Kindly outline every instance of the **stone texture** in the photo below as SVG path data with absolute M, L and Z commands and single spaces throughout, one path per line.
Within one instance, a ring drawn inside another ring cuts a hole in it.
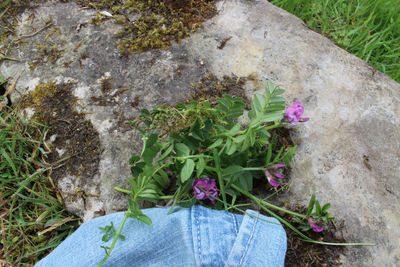
M 32 45 L 43 42 L 44 32 L 26 40 L 24 44 L 16 48 L 13 55 L 23 60 L 19 62 L 3 62 L 0 71 L 5 76 L 16 77 L 22 69 L 26 69 L 16 87 L 21 92 L 32 89 L 37 84 L 51 81 L 57 77 L 59 81 L 71 79 L 77 83 L 74 94 L 80 98 L 80 109 L 97 129 L 103 148 L 99 170 L 95 177 L 82 177 L 78 179 L 68 174 L 57 183 L 65 194 L 79 188 L 86 192 L 86 196 L 67 202 L 67 207 L 87 219 L 95 215 L 95 211 L 112 212 L 126 205 L 123 198 L 112 190 L 112 186 L 122 182 L 129 174 L 128 158 L 141 147 L 136 132 L 123 126 L 122 121 L 138 114 L 139 109 L 166 102 L 173 103 L 184 99 L 190 92 L 190 82 L 196 81 L 208 70 L 219 76 L 234 74 L 238 76 L 257 75 L 262 85 L 269 79 L 286 90 L 286 96 L 289 101 L 297 99 L 303 102 L 305 109 L 305 116 L 310 117 L 310 121 L 295 128 L 294 138 L 299 145 L 293 166 L 291 190 L 289 196 L 292 202 L 306 203 L 310 195 L 315 191 L 320 202 L 330 202 L 337 218 L 346 220 L 345 238 L 350 242 L 375 242 L 375 247 L 350 248 L 342 260 L 344 266 L 400 266 L 400 109 L 400 85 L 361 60 L 349 54 L 324 37 L 308 29 L 301 20 L 264 1 L 229 0 L 219 2 L 220 13 L 205 24 L 203 29 L 167 50 L 135 54 L 127 58 L 122 58 L 117 51 L 115 33 L 119 27 L 109 20 L 97 27 L 86 23 L 96 14 L 92 10 L 82 10 L 74 4 L 47 4 L 36 11 L 36 18 L 52 17 L 54 24 L 60 27 L 60 36 L 53 35 L 54 41 L 66 45 L 64 55 L 53 64 L 40 65 L 30 73 L 26 63 L 37 55 Z M 105 75 L 110 75 L 114 84 L 111 92 L 101 92 L 99 81 Z M 39 28 L 45 22 L 35 19 L 33 26 L 24 21 L 19 30 L 20 34 L 25 34 L 33 27 Z M 101 105 L 92 100 L 93 96 L 109 100 L 109 105 Z M 232 37 L 221 50 L 217 48 L 226 37 Z M 259 90 L 248 84 L 248 96 Z M 82 52 L 88 53 L 88 59 L 78 60 Z M 133 99 L 139 94 L 141 100 L 136 107 Z M 71 61 L 71 68 L 65 68 L 63 62 Z M 82 39 L 82 46 L 74 51 Z M 77 32 L 77 25 L 83 25 Z

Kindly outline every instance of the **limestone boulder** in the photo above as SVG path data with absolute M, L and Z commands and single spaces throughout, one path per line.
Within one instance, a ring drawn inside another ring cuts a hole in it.
M 294 128 L 293 137 L 299 145 L 291 175 L 291 188 L 287 198 L 293 203 L 306 203 L 313 191 L 322 203 L 331 202 L 334 216 L 345 221 L 345 237 L 348 242 L 373 242 L 377 246 L 350 248 L 342 260 L 344 266 L 400 266 L 400 85 L 368 64 L 333 44 L 330 40 L 307 28 L 301 20 L 265 1 L 228 0 L 218 2 L 219 13 L 204 24 L 203 28 L 178 44 L 173 44 L 169 49 L 135 54 L 124 58 L 116 48 L 118 25 L 109 19 L 98 26 L 89 24 L 90 19 L 96 15 L 94 11 L 81 8 L 73 3 L 48 3 L 35 10 L 25 12 L 17 33 L 23 36 L 46 25 L 45 18 L 51 16 L 53 25 L 60 30 L 45 40 L 50 28 L 26 39 L 14 49 L 13 55 L 21 61 L 6 61 L 1 64 L 0 71 L 5 77 L 16 77 L 24 70 L 15 88 L 22 94 L 35 89 L 36 85 L 50 82 L 61 83 L 74 82 L 72 93 L 77 99 L 76 109 L 90 122 L 97 133 L 101 146 L 95 173 L 90 177 L 79 177 L 67 172 L 58 179 L 58 185 L 64 194 L 68 208 L 87 220 L 97 214 L 113 212 L 126 207 L 125 198 L 112 190 L 114 186 L 124 181 L 130 174 L 128 158 L 140 149 L 140 140 L 134 130 L 125 126 L 123 121 L 137 115 L 140 109 L 163 103 L 174 103 L 184 100 L 191 91 L 190 85 L 209 71 L 221 78 L 225 75 L 254 76 L 259 79 L 258 86 L 248 83 L 246 93 L 250 97 L 269 80 L 286 90 L 285 96 L 290 101 L 301 100 L 305 107 L 305 114 L 311 120 Z M 29 68 L 40 53 L 37 45 L 47 42 L 63 50 L 55 60 Z M 35 12 L 35 19 L 28 20 L 30 12 Z M 104 87 L 104 80 L 108 80 L 112 85 Z

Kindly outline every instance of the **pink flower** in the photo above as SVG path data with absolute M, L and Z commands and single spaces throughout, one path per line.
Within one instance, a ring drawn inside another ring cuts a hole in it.
M 201 200 L 210 199 L 211 203 L 216 206 L 215 200 L 218 196 L 218 191 L 215 180 L 208 177 L 204 177 L 202 178 L 198 178 L 194 180 L 192 184 L 193 188 L 193 192 L 196 198 L 196 199 Z M 203 192 L 206 191 L 207 193 Z
M 320 232 L 324 230 L 325 229 L 321 226 L 317 225 L 316 220 L 315 222 L 314 218 L 310 217 L 309 219 L 308 217 L 308 222 L 314 232 Z
M 280 169 L 286 167 L 286 165 L 282 164 L 277 164 L 270 166 L 265 170 L 265 174 L 271 186 L 276 187 L 280 186 L 280 182 L 277 181 L 277 179 L 281 179 L 285 177 L 283 174 L 278 171 Z
M 304 111 L 304 107 L 303 107 L 301 102 L 299 101 L 295 101 L 292 106 L 288 107 L 285 113 L 284 119 L 288 121 L 290 123 L 295 125 L 296 124 L 300 121 L 301 122 L 307 121 L 310 119 L 308 118 L 302 118 L 301 116 L 303 115 Z

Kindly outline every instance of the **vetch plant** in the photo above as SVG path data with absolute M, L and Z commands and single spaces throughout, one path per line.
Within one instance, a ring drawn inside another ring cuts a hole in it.
M 192 184 L 193 188 L 193 195 L 197 198 L 195 199 L 201 200 L 210 199 L 211 203 L 216 206 L 215 201 L 215 199 L 218 198 L 218 190 L 216 184 L 215 179 L 210 179 L 209 177 L 205 177 L 203 178 L 198 178 L 194 180 Z
M 312 195 L 307 214 L 297 213 L 272 204 L 251 194 L 254 179 L 261 180 L 275 190 L 285 183 L 283 171 L 289 166 L 297 146 L 279 145 L 278 136 L 271 130 L 309 120 L 303 117 L 304 109 L 300 101 L 295 101 L 293 105 L 286 109 L 284 99 L 280 96 L 285 92 L 269 82 L 264 95 L 255 94 L 248 114 L 249 124 L 243 124 L 238 118 L 243 115 L 246 106 L 242 99 L 226 95 L 219 99 L 217 105 L 212 107 L 210 103 L 193 101 L 187 104 L 178 104 L 174 106 L 163 105 L 156 107 L 151 111 L 143 110 L 138 118 L 130 122 L 141 134 L 143 143 L 142 153 L 131 157 L 130 162 L 133 176 L 128 179 L 130 190 L 118 186 L 114 189 L 128 194 L 129 207 L 118 230 L 111 233 L 114 237 L 111 246 L 106 248 L 106 256 L 99 264 L 103 264 L 109 256 L 120 234 L 127 218 L 134 218 L 150 225 L 151 221 L 139 208 L 138 200 L 146 200 L 156 203 L 162 200 L 170 200 L 172 204 L 170 213 L 175 205 L 189 207 L 197 203 L 228 211 L 245 212 L 240 208 L 244 204 L 237 204 L 238 198 L 249 200 L 247 205 L 255 203 L 266 212 L 297 233 L 303 240 L 320 244 L 341 245 L 350 245 L 346 244 L 327 243 L 313 240 L 301 232 L 310 230 L 319 231 L 323 229 L 319 222 L 327 223 L 332 217 L 327 211 L 331 205 L 327 204 L 321 208 L 319 202 Z M 293 222 L 301 226 L 297 228 L 289 222 L 281 218 L 275 211 L 288 213 L 295 218 Z M 171 188 L 171 183 L 175 183 L 176 188 L 171 195 L 164 195 L 167 187 Z
M 271 186 L 276 187 L 280 186 L 280 182 L 276 179 L 281 179 L 285 177 L 282 173 L 278 171 L 280 169 L 286 167 L 286 165 L 282 164 L 276 164 L 269 167 L 265 170 L 265 174 Z

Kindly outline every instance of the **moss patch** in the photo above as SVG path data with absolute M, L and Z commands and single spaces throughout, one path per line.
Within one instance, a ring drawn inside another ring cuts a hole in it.
M 96 8 L 97 10 L 106 8 L 114 13 L 113 18 L 124 26 L 124 29 L 118 33 L 120 38 L 118 42 L 118 48 L 123 55 L 128 55 L 135 51 L 147 51 L 151 49 L 161 49 L 169 47 L 172 41 L 178 42 L 189 35 L 190 33 L 199 29 L 202 23 L 216 14 L 213 0 L 130 0 L 124 1 L 102 0 L 78 0 L 77 2 L 83 5 Z M 107 17 L 98 12 L 97 17 L 91 22 L 97 26 Z M 137 20 L 130 20 L 131 15 L 136 13 L 141 15 Z
M 60 59 L 63 56 L 65 51 L 65 47 L 64 44 L 62 44 L 55 42 L 47 40 L 46 36 L 46 41 L 42 44 L 34 45 L 34 46 L 37 50 L 37 57 L 33 58 L 31 62 L 28 62 L 31 71 L 35 69 L 38 65 L 49 64 L 55 64 L 59 58 Z M 57 33 L 57 31 L 58 27 L 53 27 L 49 32 L 47 35 L 51 34 L 52 35 L 56 33 Z M 56 32 L 53 31 L 56 30 Z
M 249 78 L 247 77 L 228 76 L 224 75 L 222 80 L 219 80 L 213 73 L 209 73 L 202 77 L 199 82 L 192 83 L 192 93 L 188 96 L 187 100 L 189 101 L 193 100 L 200 101 L 208 101 L 213 105 L 217 104 L 218 99 L 222 97 L 224 93 L 225 94 L 229 94 L 234 97 L 242 97 L 248 108 L 250 105 L 250 100 L 246 96 L 244 86 L 246 82 Z
M 57 85 L 53 83 L 39 85 L 28 95 L 22 100 L 22 107 L 31 107 L 36 111 L 31 120 L 33 120 L 51 127 L 47 135 L 48 140 L 56 137 L 53 142 L 47 141 L 51 151 L 45 160 L 54 167 L 52 175 L 56 179 L 62 177 L 67 172 L 78 177 L 90 178 L 94 176 L 98 170 L 98 166 L 100 158 L 101 152 L 99 136 L 90 121 L 86 120 L 84 114 L 79 113 L 75 110 L 76 98 L 72 95 L 73 83 L 61 84 Z

